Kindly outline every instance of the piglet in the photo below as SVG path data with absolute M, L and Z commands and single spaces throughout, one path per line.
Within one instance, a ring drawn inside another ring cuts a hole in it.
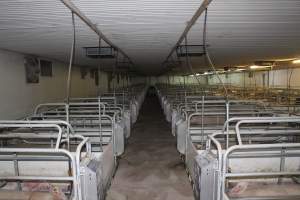
M 245 191 L 246 191 L 247 188 L 249 183 L 247 182 L 240 182 L 238 183 L 234 186 L 234 187 L 230 189 L 229 194 L 229 196 L 237 196 L 241 194 Z

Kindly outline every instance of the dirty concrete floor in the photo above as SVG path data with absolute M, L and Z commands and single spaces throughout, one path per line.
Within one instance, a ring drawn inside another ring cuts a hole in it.
M 108 192 L 106 200 L 193 200 L 193 192 L 187 176 L 182 162 L 176 148 L 175 138 L 171 134 L 170 124 L 166 122 L 158 101 L 157 97 L 148 95 L 142 107 L 137 123 L 134 125 L 131 136 L 126 147 L 126 151 L 119 161 L 119 166 L 118 168 L 110 189 Z

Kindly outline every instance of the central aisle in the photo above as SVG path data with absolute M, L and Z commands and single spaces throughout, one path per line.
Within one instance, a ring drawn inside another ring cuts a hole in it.
M 157 97 L 148 95 L 146 98 L 141 110 L 137 123 L 134 125 L 131 137 L 127 145 L 125 153 L 120 160 L 118 169 L 111 186 L 106 199 L 109 200 L 193 200 L 193 192 L 185 171 L 184 166 L 180 159 L 179 154 L 176 149 L 175 139 L 171 134 L 170 125 L 166 122 Z

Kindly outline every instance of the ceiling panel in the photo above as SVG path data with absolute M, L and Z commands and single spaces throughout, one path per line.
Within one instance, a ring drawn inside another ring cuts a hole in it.
M 209 51 L 215 64 L 219 67 L 252 63 L 255 59 L 272 59 L 296 57 L 300 57 L 300 0 L 214 0 L 209 7 L 208 18 L 207 42 L 209 46 Z M 162 63 L 186 26 L 188 22 L 203 0 L 79 0 L 71 1 L 115 44 L 127 53 L 132 59 L 139 70 L 150 73 L 159 71 L 162 67 Z M 53 58 L 64 61 L 68 61 L 72 38 L 71 15 L 69 10 L 58 0 L 0 0 L 0 48 Z M 77 40 L 76 63 L 84 65 L 98 66 L 100 61 L 86 58 L 82 47 L 97 45 L 98 36 L 76 17 Z M 188 38 L 188 44 L 202 44 L 203 15 L 189 33 Z M 207 65 L 202 58 L 192 58 L 193 68 L 202 69 Z M 111 60 L 101 64 L 111 68 L 115 62 Z

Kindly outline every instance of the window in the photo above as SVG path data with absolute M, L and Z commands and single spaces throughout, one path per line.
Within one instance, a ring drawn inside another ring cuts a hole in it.
M 41 76 L 52 77 L 52 62 L 50 61 L 44 60 L 40 60 L 40 64 Z

